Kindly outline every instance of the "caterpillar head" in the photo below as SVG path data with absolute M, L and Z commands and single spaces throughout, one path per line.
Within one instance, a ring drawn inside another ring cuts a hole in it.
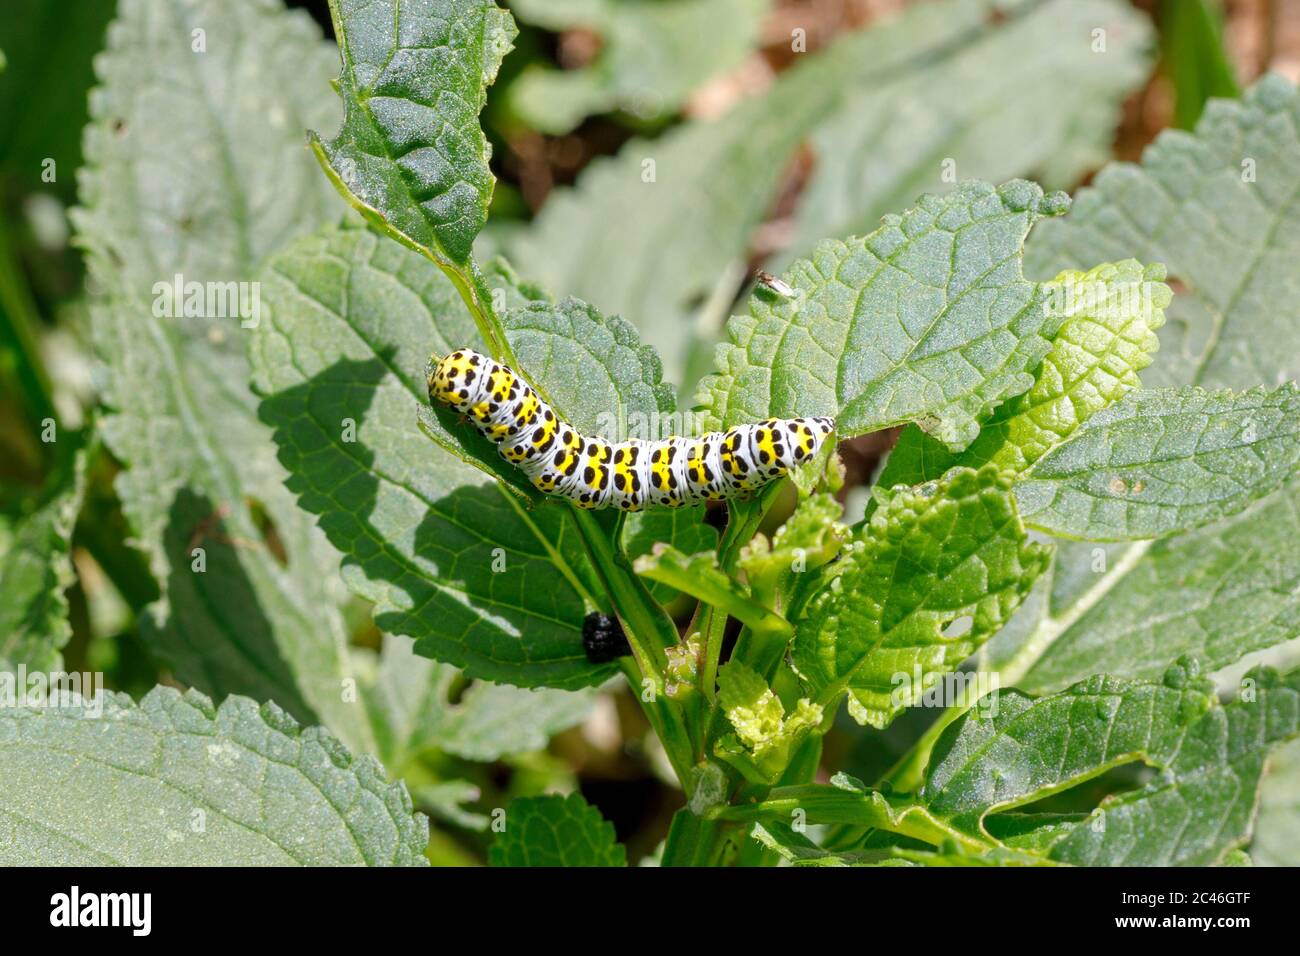
M 438 362 L 429 376 L 428 385 L 431 399 L 463 410 L 475 390 L 485 363 L 484 357 L 470 349 L 461 348 L 454 351 Z

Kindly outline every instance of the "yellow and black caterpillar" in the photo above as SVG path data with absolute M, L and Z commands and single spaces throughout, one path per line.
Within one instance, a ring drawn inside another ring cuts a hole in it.
M 614 444 L 600 437 L 585 437 L 567 423 L 513 370 L 479 353 L 464 347 L 429 365 L 428 384 L 430 398 L 467 416 L 485 436 L 497 444 L 503 458 L 520 468 L 541 492 L 562 496 L 589 510 L 614 506 L 631 512 L 649 506 L 677 507 L 707 500 L 721 500 L 752 491 L 815 456 L 835 425 L 831 418 L 771 419 L 693 438 L 674 437 L 656 441 L 633 439 Z

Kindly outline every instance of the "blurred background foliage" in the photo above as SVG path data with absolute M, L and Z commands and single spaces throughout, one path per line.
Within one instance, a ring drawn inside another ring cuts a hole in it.
M 660 350 L 684 397 L 711 365 L 713 343 L 758 265 L 781 266 L 819 237 L 867 231 L 882 212 L 903 209 L 919 192 L 949 189 L 942 160 L 955 158 L 958 179 L 1025 176 L 1074 191 L 1110 159 L 1134 160 L 1163 128 L 1192 128 L 1209 97 L 1232 97 L 1268 69 L 1300 81 L 1300 3 L 1269 0 L 1095 0 L 1086 16 L 1104 13 L 1116 50 L 1104 69 L 1070 61 L 1047 40 L 1033 46 L 1035 18 L 1069 16 L 1065 4 L 957 3 L 967 25 L 906 0 L 503 0 L 521 26 L 483 115 L 498 180 L 484 251 L 504 250 L 525 277 L 633 319 Z M 84 265 L 69 225 L 95 58 L 114 13 L 114 0 L 8 0 L 0 8 L 0 582 L 15 588 L 16 574 L 43 575 L 53 614 L 66 616 L 65 669 L 103 671 L 108 685 L 138 697 L 157 683 L 177 683 L 150 647 L 140 621 L 160 590 L 132 537 L 113 484 L 120 466 L 95 438 L 95 357 L 88 330 Z M 681 801 L 637 707 L 624 690 L 606 690 L 547 727 L 561 729 L 544 748 L 504 755 L 438 738 L 382 747 L 380 755 L 435 820 L 428 856 L 437 863 L 484 860 L 486 811 L 517 795 L 577 788 L 614 823 L 634 862 L 647 855 Z M 924 727 L 924 717 L 913 712 L 879 735 L 844 726 L 826 738 L 827 763 L 869 780 L 879 775 Z M 608 171 L 649 155 L 699 184 L 667 210 L 640 207 L 618 195 Z M 895 436 L 877 433 L 845 447 L 851 506 Z M 448 707 L 469 706 L 471 687 L 450 668 L 424 662 L 418 676 Z M 353 598 L 342 610 L 354 649 L 375 652 L 384 644 L 366 609 Z M 1265 830 L 1294 829 L 1294 806 L 1267 794 Z M 61 535 L 60 520 L 71 525 L 70 546 L 54 547 L 56 567 L 24 560 Z M 311 15 L 328 38 L 331 24 L 325 0 L 290 0 Z M 902 46 L 923 59 L 902 78 L 884 69 Z M 674 259 L 664 237 L 693 232 L 699 237 Z M 1292 776 L 1300 754 L 1295 744 L 1277 766 Z M 1014 56 L 998 46 L 1008 31 L 1020 31 Z M 275 549 L 275 520 L 264 515 L 266 546 Z M 998 79 L 1025 89 L 1022 101 L 1007 96 Z

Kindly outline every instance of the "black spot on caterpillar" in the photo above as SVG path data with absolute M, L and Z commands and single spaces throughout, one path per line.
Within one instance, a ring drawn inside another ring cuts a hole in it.
M 826 417 L 767 420 L 693 438 L 674 437 L 657 441 L 634 439 L 615 444 L 599 437 L 585 437 L 567 423 L 513 370 L 473 350 L 462 348 L 429 365 L 428 387 L 431 400 L 449 406 L 469 418 L 484 435 L 498 445 L 502 458 L 521 469 L 539 491 L 564 497 L 587 509 L 614 507 L 629 511 L 655 506 L 674 507 L 748 494 L 815 456 L 834 427 L 834 420 Z

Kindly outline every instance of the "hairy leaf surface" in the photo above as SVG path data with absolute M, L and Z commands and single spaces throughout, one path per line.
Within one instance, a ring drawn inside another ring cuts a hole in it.
M 1033 464 L 1016 487 L 1017 501 L 1026 524 L 1057 536 L 1098 540 L 1153 538 L 1188 530 L 1236 512 L 1274 491 L 1300 469 L 1300 393 L 1293 384 L 1271 391 L 1260 388 L 1241 393 L 1190 388 L 1141 390 L 1091 418 L 1067 439 Z
M 340 206 L 301 145 L 301 128 L 332 123 L 336 106 L 320 95 L 334 55 L 305 15 L 286 13 L 277 0 L 122 0 L 106 52 L 96 63 L 101 85 L 93 94 L 75 222 L 93 280 L 92 329 L 96 350 L 104 365 L 105 441 L 126 467 L 116 484 L 124 510 L 165 594 L 142 625 L 148 641 L 181 680 L 217 697 L 233 692 L 276 702 L 306 721 L 317 717 L 357 750 L 371 748 L 363 707 L 343 701 L 342 684 L 350 675 L 337 579 L 338 555 L 286 492 L 267 429 L 257 421 L 242 338 L 261 317 L 250 286 L 263 259 L 296 235 L 339 213 Z M 191 48 L 201 27 L 206 51 Z
M 423 816 L 414 812 L 404 784 L 389 782 L 373 756 L 354 757 L 332 735 L 318 727 L 302 728 L 280 708 L 232 695 L 218 709 L 202 694 L 157 687 L 137 705 L 127 695 L 108 693 L 97 705 L 70 699 L 51 707 L 0 710 L 0 781 L 22 781 L 22 786 L 0 786 L 0 858 L 6 865 L 423 865 L 429 825 Z

